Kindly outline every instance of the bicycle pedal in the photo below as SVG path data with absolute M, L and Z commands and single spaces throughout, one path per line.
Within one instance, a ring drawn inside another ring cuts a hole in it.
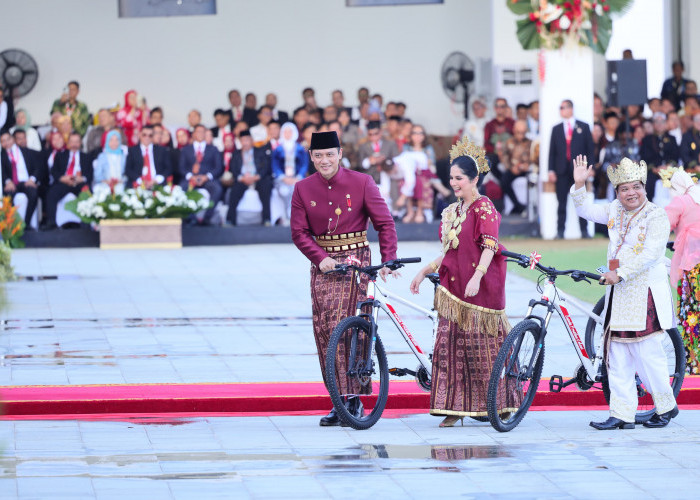
M 388 372 L 392 375 L 400 377 L 407 375 L 407 373 L 405 369 L 401 368 L 389 368 Z
M 549 384 L 549 388 L 550 392 L 559 393 L 563 389 L 564 385 L 563 377 L 559 375 L 553 375 L 550 379 Z

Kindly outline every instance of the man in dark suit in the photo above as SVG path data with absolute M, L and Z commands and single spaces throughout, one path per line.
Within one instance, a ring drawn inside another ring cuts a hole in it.
M 227 112 L 229 115 L 229 123 L 232 130 L 237 123 L 243 119 L 243 108 L 241 96 L 239 90 L 233 89 L 228 92 L 228 97 L 231 107 Z
M 647 178 L 646 188 L 648 200 L 653 202 L 655 194 L 656 181 L 660 180 L 659 172 L 666 167 L 678 162 L 680 155 L 680 150 L 674 137 L 669 134 L 667 130 L 667 117 L 662 113 L 656 113 L 653 117 L 653 121 L 654 133 L 648 135 L 643 138 L 640 148 L 640 156 L 641 160 L 645 161 L 649 170 Z
M 231 133 L 233 129 L 230 123 L 230 117 L 229 113 L 219 108 L 214 111 L 214 118 L 216 126 L 211 128 L 213 139 L 212 144 L 221 152 L 225 151 L 223 142 L 225 134 Z
M 687 169 L 696 168 L 700 165 L 699 161 L 700 149 L 700 114 L 695 114 L 693 117 L 693 127 L 691 128 L 683 135 L 680 147 L 680 158 Z
M 25 216 L 26 227 L 30 229 L 30 222 L 37 205 L 38 193 L 38 176 L 37 172 L 36 155 L 28 149 L 17 145 L 8 131 L 3 131 L 0 136 L 0 145 L 2 149 L 0 156 L 0 163 L 2 164 L 3 194 L 13 198 L 16 193 L 24 193 L 28 200 Z
M 563 122 L 554 126 L 551 134 L 548 169 L 549 173 L 549 181 L 556 183 L 556 193 L 558 202 L 557 221 L 557 238 L 563 238 L 566 220 L 568 193 L 574 181 L 573 174 L 573 159 L 582 154 L 588 158 L 594 158 L 594 143 L 589 126 L 585 123 L 574 118 L 573 102 L 567 99 L 560 103 L 560 115 Z M 582 237 L 587 238 L 591 237 L 587 231 L 587 220 L 579 219 Z
M 674 61 L 672 64 L 672 76 L 664 81 L 662 86 L 661 95 L 661 99 L 669 99 L 674 103 L 676 110 L 680 109 L 681 100 L 686 91 L 685 87 L 688 80 L 683 77 L 684 69 L 684 63 L 681 61 Z
M 125 173 L 129 187 L 135 183 L 142 184 L 150 190 L 154 185 L 164 184 L 173 171 L 169 155 L 166 149 L 161 146 L 153 144 L 153 140 L 154 130 L 152 125 L 146 125 L 141 130 L 139 134 L 139 144 L 129 148 L 125 165 Z
M 180 184 L 185 191 L 188 187 L 205 189 L 209 194 L 212 205 L 205 213 L 204 217 L 200 223 L 204 225 L 208 225 L 217 203 L 221 198 L 223 190 L 219 180 L 223 172 L 222 156 L 215 146 L 205 144 L 205 136 L 206 128 L 200 124 L 195 127 L 192 136 L 193 140 L 192 144 L 182 147 L 179 162 L 180 177 L 184 179 Z
M 47 228 L 56 228 L 56 214 L 57 206 L 61 199 L 70 192 L 77 196 L 83 188 L 91 186 L 93 179 L 93 168 L 88 155 L 80 151 L 82 143 L 80 133 L 72 132 L 68 138 L 67 150 L 57 153 L 50 173 L 54 183 L 49 188 L 47 199 Z
M 276 121 L 281 125 L 289 121 L 289 117 L 288 112 L 277 109 L 277 102 L 278 102 L 276 94 L 272 93 L 267 93 L 265 100 L 265 104 L 271 108 L 272 112 L 272 119 Z
M 237 221 L 237 207 L 247 189 L 254 189 L 258 192 L 262 206 L 262 225 L 270 225 L 270 200 L 273 185 L 271 163 L 271 151 L 269 147 L 253 148 L 253 140 L 249 131 L 245 130 L 240 133 L 241 149 L 234 151 L 231 161 L 231 171 L 235 181 L 231 188 L 227 218 L 230 223 L 236 225 Z
M 254 93 L 251 92 L 246 94 L 245 99 L 245 106 L 243 110 L 243 120 L 248 124 L 249 128 L 254 126 L 259 123 L 258 118 L 257 99 Z

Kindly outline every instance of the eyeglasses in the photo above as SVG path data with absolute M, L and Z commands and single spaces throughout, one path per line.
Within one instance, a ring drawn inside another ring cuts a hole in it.
M 561 105 L 559 109 L 561 110 L 568 109 L 571 107 L 566 105 L 565 105 Z
M 153 137 L 153 134 L 151 133 L 141 133 L 141 137 Z
M 368 135 L 372 136 L 376 135 L 380 135 L 380 132 L 378 131 L 370 131 L 369 130 Z
M 505 108 L 508 106 L 505 104 L 496 104 L 495 107 L 498 108 Z

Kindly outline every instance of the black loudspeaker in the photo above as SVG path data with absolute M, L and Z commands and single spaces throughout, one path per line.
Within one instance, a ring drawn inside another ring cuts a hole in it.
M 616 61 L 607 61 L 607 105 L 610 106 L 620 107 L 630 105 L 642 105 L 646 102 L 648 97 L 647 90 L 647 83 L 646 60 L 625 59 Z

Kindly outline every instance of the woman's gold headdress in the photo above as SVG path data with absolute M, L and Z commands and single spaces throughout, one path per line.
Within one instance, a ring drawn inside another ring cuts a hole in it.
M 486 158 L 484 149 L 464 138 L 464 139 L 456 143 L 450 150 L 450 162 L 453 162 L 457 158 L 463 156 L 471 158 L 475 163 L 479 173 L 484 174 L 490 170 L 487 159 Z

